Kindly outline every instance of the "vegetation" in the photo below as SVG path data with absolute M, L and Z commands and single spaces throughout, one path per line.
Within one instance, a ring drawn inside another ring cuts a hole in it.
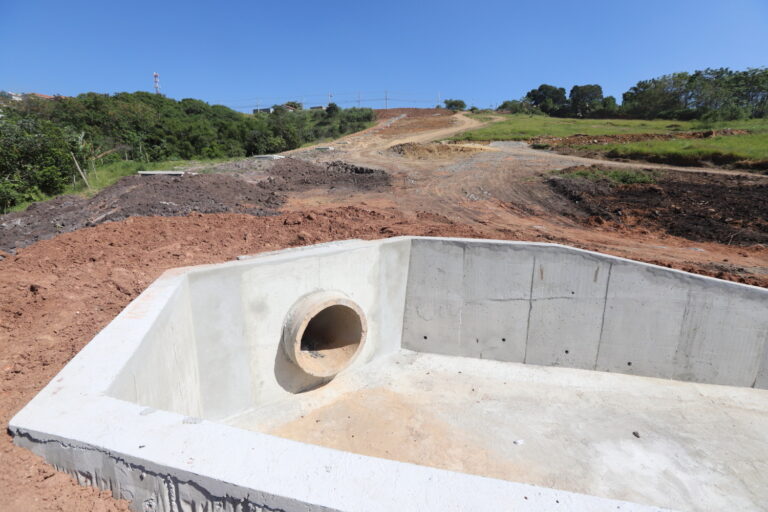
M 768 117 L 768 68 L 750 69 L 743 71 L 733 71 L 727 68 L 720 68 L 686 73 L 676 73 L 649 80 L 641 81 L 623 95 L 622 111 L 629 116 L 642 118 L 689 119 L 704 119 L 725 120 Z
M 513 113 L 539 113 L 559 117 L 598 118 L 672 119 L 681 120 L 729 120 L 768 117 L 768 68 L 757 68 L 744 71 L 734 71 L 726 68 L 700 70 L 690 73 L 677 73 L 639 82 L 623 94 L 622 106 L 618 106 L 615 98 L 611 96 L 604 97 L 601 86 L 597 84 L 579 85 L 573 87 L 567 98 L 565 88 L 544 84 L 528 92 L 521 100 L 510 100 L 501 104 L 497 109 Z
M 662 141 L 645 141 L 621 144 L 614 144 L 595 146 L 581 146 L 585 149 L 596 149 L 606 153 L 610 158 L 630 158 L 681 165 L 697 165 L 703 162 L 710 162 L 720 165 L 727 165 L 739 163 L 746 167 L 768 168 L 768 133 L 757 133 L 748 135 L 730 136 L 721 136 L 699 139 L 681 139 Z
M 466 104 L 463 100 L 453 99 L 444 99 L 445 108 L 454 111 L 462 111 L 466 109 Z
M 654 183 L 657 178 L 656 173 L 650 171 L 630 169 L 605 169 L 593 167 L 569 171 L 556 171 L 558 174 L 572 178 L 581 178 L 594 181 L 606 180 L 618 184 L 645 184 Z
M 515 114 L 503 116 L 503 120 L 478 129 L 456 135 L 455 140 L 526 140 L 539 136 L 550 136 L 563 137 L 577 134 L 600 135 L 635 133 L 663 133 L 676 130 L 688 130 L 693 129 L 695 123 L 687 122 L 680 122 L 671 125 L 669 121 L 659 120 L 652 121 L 638 120 L 615 120 L 567 119 L 536 115 Z
M 138 92 L 109 95 L 89 93 L 72 98 L 58 97 L 52 100 L 27 97 L 22 103 L 0 99 L 0 208 L 5 209 L 14 205 L 63 192 L 68 183 L 80 178 L 72 155 L 84 167 L 107 165 L 120 160 L 130 160 L 147 163 L 167 160 L 228 158 L 279 152 L 300 147 L 305 143 L 365 129 L 375 118 L 371 109 L 342 109 L 332 103 L 327 110 L 292 110 L 276 106 L 270 114 L 245 115 L 220 105 L 211 105 L 195 99 L 173 100 L 160 95 Z

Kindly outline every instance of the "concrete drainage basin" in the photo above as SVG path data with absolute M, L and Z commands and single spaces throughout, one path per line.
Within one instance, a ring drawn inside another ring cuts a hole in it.
M 768 497 L 768 291 L 558 245 L 477 240 L 405 237 L 369 242 L 354 240 L 241 258 L 235 262 L 167 271 L 91 341 L 9 424 L 15 440 L 83 483 L 110 490 L 137 511 L 480 510 L 760 510 Z

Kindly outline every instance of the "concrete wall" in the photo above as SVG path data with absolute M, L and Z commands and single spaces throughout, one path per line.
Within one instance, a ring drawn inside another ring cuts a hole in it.
M 372 359 L 399 350 L 411 240 L 400 239 L 385 243 L 348 242 L 339 247 L 332 245 L 309 252 L 300 250 L 280 251 L 239 262 L 192 269 L 151 327 L 131 361 L 118 375 L 111 388 L 112 396 L 144 405 L 207 419 L 221 419 L 284 398 L 315 385 L 317 380 L 300 374 L 284 354 L 280 345 L 283 323 L 290 308 L 302 296 L 320 290 L 337 290 L 348 296 L 364 310 L 368 325 L 368 341 L 351 369 Z
M 195 327 L 190 300 L 188 279 L 181 279 L 179 284 L 171 294 L 138 348 L 113 382 L 110 393 L 114 397 L 159 409 L 175 411 L 188 416 L 200 416 L 202 412 L 199 369 L 195 338 Z
M 459 240 L 413 239 L 402 343 L 403 347 L 417 351 L 552 366 L 562 366 L 718 384 L 767 388 L 768 384 L 768 290 L 760 289 L 556 245 Z

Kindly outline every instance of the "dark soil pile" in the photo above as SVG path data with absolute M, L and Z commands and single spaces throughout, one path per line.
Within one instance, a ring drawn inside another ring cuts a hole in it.
M 272 212 L 284 201 L 278 194 L 255 183 L 249 183 L 233 175 L 217 174 L 202 175 L 126 177 L 91 198 L 75 196 L 61 196 L 52 200 L 33 204 L 25 211 L 12 213 L 0 217 L 0 249 L 10 251 L 53 236 L 58 234 L 110 221 L 118 221 L 133 216 L 185 216 L 192 212 L 209 213 L 235 212 L 262 215 Z
M 374 190 L 390 186 L 390 176 L 385 171 L 358 166 L 340 161 L 334 161 L 327 164 L 321 165 L 296 159 L 286 158 L 275 162 L 268 172 L 270 176 L 263 186 L 278 191 L 290 191 L 321 187 L 337 188 L 344 187 L 349 187 L 359 190 Z
M 547 183 L 556 191 L 573 201 L 585 215 L 580 219 L 587 223 L 598 223 L 613 222 L 628 226 L 638 226 L 663 229 L 669 234 L 697 241 L 708 241 L 739 245 L 768 244 L 768 183 L 763 179 L 734 175 L 699 174 L 667 171 L 650 184 L 618 184 L 605 179 L 595 181 L 582 177 L 568 176 L 574 172 L 591 169 L 587 167 L 575 167 L 564 170 L 562 175 L 550 178 Z
M 283 192 L 318 187 L 348 187 L 365 190 L 389 186 L 389 175 L 383 171 L 364 168 L 340 162 L 334 162 L 321 166 L 299 160 L 286 158 L 278 161 L 267 171 L 269 178 L 259 181 L 249 181 L 236 174 L 208 174 L 176 176 L 127 176 L 91 198 L 76 196 L 61 196 L 51 200 L 33 204 L 27 210 L 0 216 L 0 250 L 8 252 L 66 232 L 111 221 L 118 221 L 133 216 L 185 216 L 193 212 L 204 213 L 243 213 L 253 215 L 275 214 L 285 200 Z

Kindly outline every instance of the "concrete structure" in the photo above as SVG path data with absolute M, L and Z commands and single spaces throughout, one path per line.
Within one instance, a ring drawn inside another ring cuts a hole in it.
M 768 290 L 728 282 L 557 245 L 473 240 L 405 237 L 373 242 L 347 241 L 247 257 L 235 262 L 167 271 L 83 349 L 9 424 L 17 443 L 28 447 L 85 484 L 107 488 L 140 511 L 360 510 L 759 510 L 768 500 Z
M 181 170 L 157 170 L 153 171 L 138 171 L 137 174 L 143 176 L 182 176 L 186 174 L 191 174 L 193 175 L 198 173 Z

